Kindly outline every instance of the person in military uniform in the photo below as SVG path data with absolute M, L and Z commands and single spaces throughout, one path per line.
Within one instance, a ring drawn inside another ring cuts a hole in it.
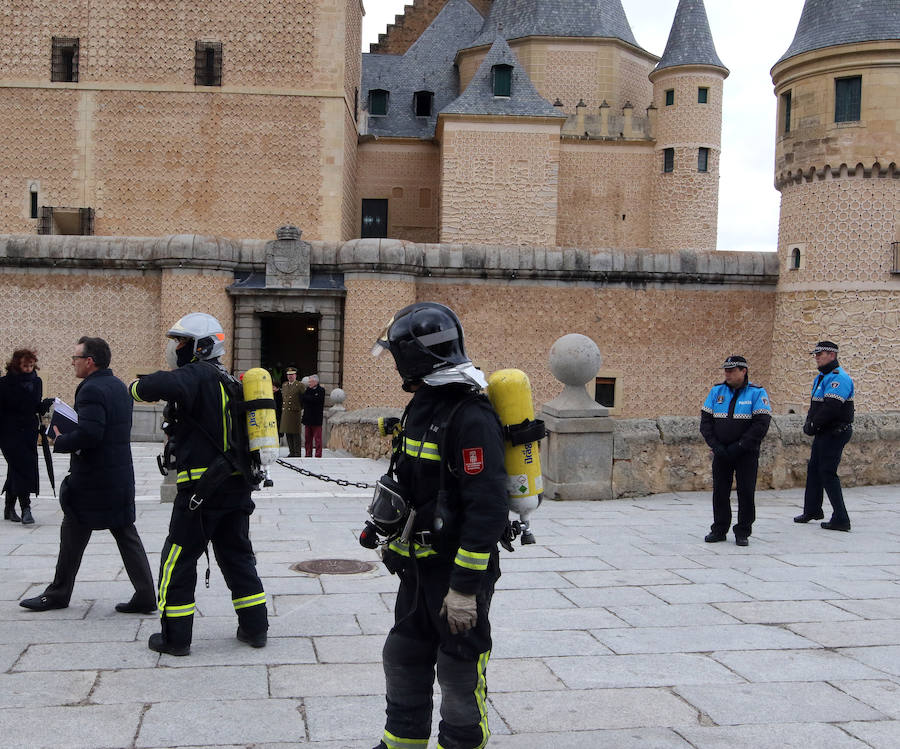
M 282 403 L 281 430 L 287 437 L 289 452 L 288 457 L 301 457 L 302 452 L 301 431 L 301 403 L 303 394 L 306 388 L 297 378 L 297 369 L 290 366 L 286 371 L 286 381 L 281 385 Z
M 750 382 L 748 376 L 748 361 L 742 356 L 729 356 L 723 364 L 724 381 L 713 386 L 707 396 L 701 409 L 700 432 L 712 451 L 713 505 L 713 522 L 709 533 L 704 540 L 708 543 L 724 541 L 732 519 L 730 497 L 732 482 L 736 479 L 738 506 L 738 517 L 733 529 L 736 545 L 747 546 L 755 516 L 755 491 L 761 442 L 768 430 L 771 419 L 771 406 L 765 389 Z
M 474 749 L 485 745 L 490 735 L 486 712 L 486 668 L 492 645 L 488 610 L 500 571 L 497 544 L 508 527 L 508 512 L 503 433 L 496 414 L 481 390 L 487 382 L 465 354 L 462 327 L 454 311 L 440 304 L 425 302 L 402 308 L 391 321 L 375 348 L 390 350 L 403 381 L 403 389 L 414 394 L 400 422 L 391 465 L 396 467 L 396 483 L 414 512 L 408 538 L 394 538 L 383 551 L 383 561 L 400 579 L 394 622 L 383 648 L 387 708 L 385 730 L 377 749 L 425 747 L 430 737 L 435 667 L 442 694 L 438 746 L 448 749 Z
M 223 328 L 215 318 L 205 313 L 191 313 L 179 319 L 166 334 L 176 342 L 177 368 L 144 375 L 129 385 L 134 401 L 168 400 L 169 420 L 175 430 L 170 438 L 176 460 L 177 486 L 168 533 L 161 554 L 158 599 L 162 631 L 151 635 L 147 647 L 157 652 L 183 657 L 190 653 L 198 561 L 210 543 L 231 595 L 238 622 L 236 639 L 258 649 L 266 645 L 268 624 L 265 593 L 256 569 L 256 562 L 249 536 L 249 518 L 254 509 L 250 479 L 238 468 L 241 456 L 236 454 L 240 441 L 234 419 L 247 417 L 232 413 L 230 393 L 239 385 L 218 360 L 225 352 Z M 249 460 L 249 444 L 244 446 Z
M 819 372 L 813 382 L 810 405 L 803 429 L 805 434 L 813 437 L 805 489 L 803 513 L 793 519 L 795 523 L 805 523 L 823 518 L 823 493 L 827 493 L 832 509 L 832 519 L 821 523 L 821 528 L 849 532 L 851 525 L 844 501 L 839 477 L 837 471 L 845 447 L 851 438 L 854 415 L 854 384 L 852 378 L 838 362 L 838 345 L 830 340 L 818 341 L 812 352 Z

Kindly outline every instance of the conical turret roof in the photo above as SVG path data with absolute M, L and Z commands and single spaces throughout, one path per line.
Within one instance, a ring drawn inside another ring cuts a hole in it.
M 620 0 L 494 0 L 481 32 L 468 46 L 474 47 L 492 43 L 498 35 L 507 40 L 531 36 L 584 37 L 616 38 L 638 47 Z
M 723 68 L 727 74 L 727 69 L 718 56 L 714 44 L 703 0 L 679 0 L 665 50 L 655 69 L 659 70 L 682 65 L 708 65 Z
M 900 7 L 897 0 L 806 0 L 794 38 L 788 49 L 778 62 L 809 51 L 846 44 L 877 40 L 900 39 Z
M 566 115 L 540 96 L 526 72 L 519 63 L 515 54 L 502 37 L 497 37 L 466 89 L 461 95 L 442 110 L 441 114 L 548 117 L 565 119 Z M 507 65 L 512 68 L 511 89 L 510 96 L 494 96 L 491 69 L 496 65 Z

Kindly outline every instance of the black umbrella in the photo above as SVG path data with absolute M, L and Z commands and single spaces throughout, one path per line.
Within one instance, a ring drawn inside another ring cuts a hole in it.
M 48 477 L 53 493 L 54 497 L 56 497 L 55 488 L 55 479 L 49 440 L 44 428 L 40 429 L 42 448 Z

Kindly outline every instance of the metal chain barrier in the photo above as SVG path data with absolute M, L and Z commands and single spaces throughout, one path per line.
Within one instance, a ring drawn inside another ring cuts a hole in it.
M 374 484 L 362 482 L 354 482 L 343 479 L 330 477 L 324 474 L 318 474 L 290 463 L 282 459 L 277 459 L 275 463 L 306 476 L 318 479 L 324 482 L 331 482 L 343 487 L 351 486 L 353 487 L 367 489 L 375 488 Z

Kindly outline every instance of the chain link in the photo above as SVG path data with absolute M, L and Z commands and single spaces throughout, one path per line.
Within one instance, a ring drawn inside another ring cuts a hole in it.
M 335 483 L 339 486 L 344 487 L 350 486 L 358 488 L 375 488 L 373 484 L 362 482 L 354 482 L 339 478 L 335 478 L 322 474 L 318 474 L 292 464 L 282 459 L 277 459 L 275 463 L 306 476 L 318 479 L 324 482 L 330 482 Z

